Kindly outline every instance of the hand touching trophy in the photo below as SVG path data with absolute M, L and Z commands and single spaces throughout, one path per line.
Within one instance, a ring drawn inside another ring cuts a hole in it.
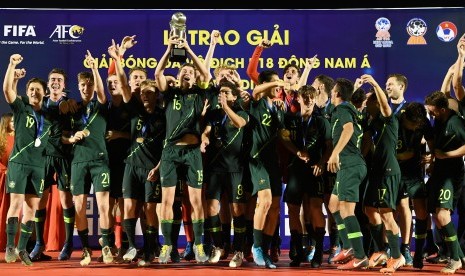
M 173 14 L 170 23 L 170 37 L 175 35 L 177 36 L 179 40 L 185 40 L 186 38 L 186 17 L 183 13 L 179 12 Z M 173 46 L 175 47 L 171 49 L 169 60 L 172 62 L 178 62 L 182 63 L 186 62 L 187 58 L 187 54 L 185 49 L 183 48 L 178 48 L 177 46 Z

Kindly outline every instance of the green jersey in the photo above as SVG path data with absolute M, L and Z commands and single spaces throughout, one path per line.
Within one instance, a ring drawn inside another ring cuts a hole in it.
M 130 133 L 130 113 L 128 105 L 122 102 L 119 106 L 114 105 L 110 100 L 108 106 L 107 131 L 111 130 L 116 131 L 125 132 Z M 130 139 L 120 138 L 118 139 L 114 139 L 110 141 L 107 141 L 107 150 L 109 158 L 112 161 L 123 160 L 127 157 L 130 144 Z
M 165 146 L 174 144 L 186 134 L 193 134 L 200 138 L 200 131 L 199 120 L 204 106 L 204 102 L 207 96 L 206 90 L 195 86 L 184 93 L 180 88 L 174 87 L 170 87 L 163 95 L 166 105 L 165 113 L 167 126 L 166 129 Z
M 131 143 L 129 153 L 125 161 L 127 163 L 142 168 L 150 170 L 156 166 L 160 160 L 163 147 L 163 138 L 165 137 L 166 125 L 164 110 L 156 107 L 153 113 L 147 113 L 141 102 L 134 97 L 127 103 L 128 109 L 132 111 L 130 112 L 131 132 Z
M 398 134 L 399 124 L 398 120 L 394 114 L 388 117 L 384 117 L 380 114 L 370 122 L 369 128 L 374 145 L 374 151 L 372 155 L 372 167 L 373 173 L 379 176 L 386 175 L 400 174 L 400 168 L 396 156 L 396 150 Z
M 348 102 L 343 102 L 334 108 L 331 117 L 331 125 L 333 146 L 337 145 L 343 130 L 343 126 L 347 123 L 353 123 L 353 133 L 350 139 L 339 155 L 342 169 L 358 165 L 365 164 L 363 157 L 360 150 L 361 143 L 361 139 L 363 135 L 362 129 L 358 122 L 358 112 L 352 104 Z
M 207 125 L 211 126 L 210 138 L 210 143 L 207 148 L 206 152 L 208 165 L 206 166 L 206 170 L 213 172 L 239 172 L 243 169 L 242 154 L 241 156 L 244 128 L 238 128 L 234 126 L 229 118 L 222 109 L 215 109 L 207 113 L 206 119 Z M 246 112 L 236 108 L 234 111 L 248 122 L 249 118 L 248 114 Z
M 250 155 L 251 158 L 259 158 L 264 161 L 278 162 L 277 147 L 277 139 L 278 131 L 285 128 L 284 123 L 284 111 L 281 110 L 273 103 L 269 106 L 267 99 L 264 97 L 256 101 L 251 101 L 250 111 L 251 119 L 250 121 L 252 129 L 252 141 Z
M 14 146 L 9 158 L 9 162 L 11 162 L 38 167 L 44 167 L 44 159 L 45 149 L 48 142 L 52 121 L 56 119 L 58 115 L 58 110 L 56 105 L 52 108 L 46 108 L 43 106 L 39 111 L 35 111 L 29 103 L 29 99 L 26 95 L 21 97 L 17 97 L 13 102 L 9 104 L 14 114 L 15 136 Z
M 453 111 L 451 110 L 451 114 L 444 123 L 436 120 L 434 124 L 434 131 L 435 135 L 434 142 L 435 148 L 444 152 L 455 150 L 464 145 L 465 145 L 465 120 Z M 459 172 L 463 171 L 464 163 L 462 157 L 456 157 L 454 158 L 440 159 L 436 158 L 435 161 L 434 171 L 451 173 L 455 172 Z
M 57 116 L 51 121 L 51 125 L 48 142 L 46 146 L 46 155 L 61 158 L 70 158 L 71 151 L 72 147 L 71 145 L 65 145 L 61 142 L 62 132 L 64 128 L 69 129 L 69 121 L 66 116 Z M 43 108 L 49 109 L 52 102 L 48 97 L 44 99 L 43 104 Z M 57 102 L 59 103 L 67 99 L 63 97 Z
M 107 114 L 108 110 L 106 104 L 102 104 L 94 99 L 85 106 L 82 102 L 78 103 L 80 107 L 76 113 L 71 115 L 71 131 L 75 132 L 83 130 L 89 132 L 87 136 L 78 142 L 74 144 L 73 151 L 73 158 L 72 163 L 85 162 L 95 160 L 108 160 L 108 156 L 106 148 L 106 140 L 105 140 L 107 120 Z

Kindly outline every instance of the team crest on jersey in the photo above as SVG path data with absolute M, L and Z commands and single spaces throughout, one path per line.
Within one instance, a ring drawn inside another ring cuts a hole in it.
M 9 188 L 15 188 L 15 184 L 16 185 L 14 181 L 10 181 L 8 185 Z

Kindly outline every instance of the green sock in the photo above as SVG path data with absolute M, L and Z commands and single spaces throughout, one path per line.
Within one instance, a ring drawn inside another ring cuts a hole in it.
M 400 257 L 401 253 L 400 251 L 399 240 L 399 233 L 395 234 L 391 231 L 390 230 L 386 230 L 386 235 L 390 249 L 391 249 L 391 254 L 392 258 L 396 259 Z
M 343 249 L 347 249 L 351 248 L 351 245 L 349 239 L 347 235 L 347 231 L 345 223 L 341 216 L 339 211 L 336 211 L 336 212 L 332 214 L 337 226 L 338 231 L 340 239 L 342 240 L 342 247 Z
M 81 231 L 77 230 L 79 238 L 80 236 L 81 243 L 83 248 L 89 248 L 88 235 L 89 231 L 87 227 L 86 229 L 85 229 Z
M 384 249 L 383 228 L 383 224 L 375 225 L 370 224 L 369 227 L 370 232 L 373 242 L 374 253 L 380 251 Z
M 19 218 L 17 217 L 11 217 L 9 218 L 8 218 L 6 226 L 7 242 L 7 247 L 15 247 L 15 238 L 17 231 L 19 222 Z
M 354 256 L 358 259 L 362 259 L 366 256 L 363 245 L 363 239 L 362 241 L 363 236 L 360 229 L 360 226 L 356 217 L 354 216 L 349 216 L 344 219 L 344 220 L 347 230 L 347 235 L 351 245 L 354 251 Z
M 193 229 L 194 235 L 194 244 L 197 245 L 202 243 L 202 237 L 204 230 L 204 220 L 202 219 L 198 219 L 200 220 L 192 220 Z
M 171 234 L 172 236 L 173 224 L 173 220 L 161 220 L 161 230 L 164 237 L 164 245 L 172 245 Z
M 460 260 L 459 255 L 460 257 L 459 250 L 460 246 L 458 240 L 456 230 L 454 225 L 451 220 L 447 225 L 446 224 L 443 228 L 445 236 L 444 239 L 446 243 L 446 244 L 449 248 L 450 254 L 451 259 L 456 260 Z
M 63 210 L 64 223 L 65 227 L 65 235 L 66 233 L 65 239 L 65 243 L 72 246 L 73 244 L 73 235 L 75 220 L 75 209 L 76 208 L 72 207 Z
M 18 250 L 21 251 L 26 249 L 27 243 L 31 235 L 34 228 L 34 221 L 28 221 L 24 224 L 21 224 L 21 230 L 18 243 Z
M 423 248 L 427 237 L 427 221 L 426 219 L 420 220 L 421 219 L 416 219 L 415 226 L 415 255 L 418 254 L 420 255 L 418 256 L 422 256 L 423 252 Z
M 222 241 L 223 235 L 222 230 L 222 226 L 219 215 L 218 214 L 214 216 L 210 216 L 210 221 L 211 225 L 210 229 L 212 238 L 213 239 L 213 243 L 215 247 L 223 247 L 223 239 Z
M 138 218 L 129 218 L 123 220 L 123 225 L 125 229 L 125 231 L 127 235 L 129 246 L 134 248 L 136 247 L 135 240 L 135 230 Z
M 100 231 L 101 229 L 102 244 L 102 248 L 106 247 L 104 246 L 109 246 L 109 236 L 111 231 L 112 230 L 108 229 L 101 228 Z
M 43 236 L 44 236 L 44 228 L 46 216 L 46 209 L 42 209 L 40 210 L 36 210 L 35 215 L 34 221 L 35 221 L 36 240 L 36 244 L 43 246 L 45 243 Z
M 263 246 L 263 230 L 253 229 L 253 246 L 257 248 Z

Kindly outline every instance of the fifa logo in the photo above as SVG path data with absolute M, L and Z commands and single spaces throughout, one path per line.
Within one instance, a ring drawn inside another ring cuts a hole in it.
M 35 26 L 31 25 L 4 25 L 4 31 L 3 33 L 5 37 L 11 36 L 15 37 L 30 36 L 36 36 L 35 30 Z
M 85 28 L 81 26 L 77 25 L 57 25 L 53 32 L 52 33 L 49 38 L 51 38 L 55 36 L 59 39 L 67 39 L 65 38 L 78 39 L 84 32 Z

